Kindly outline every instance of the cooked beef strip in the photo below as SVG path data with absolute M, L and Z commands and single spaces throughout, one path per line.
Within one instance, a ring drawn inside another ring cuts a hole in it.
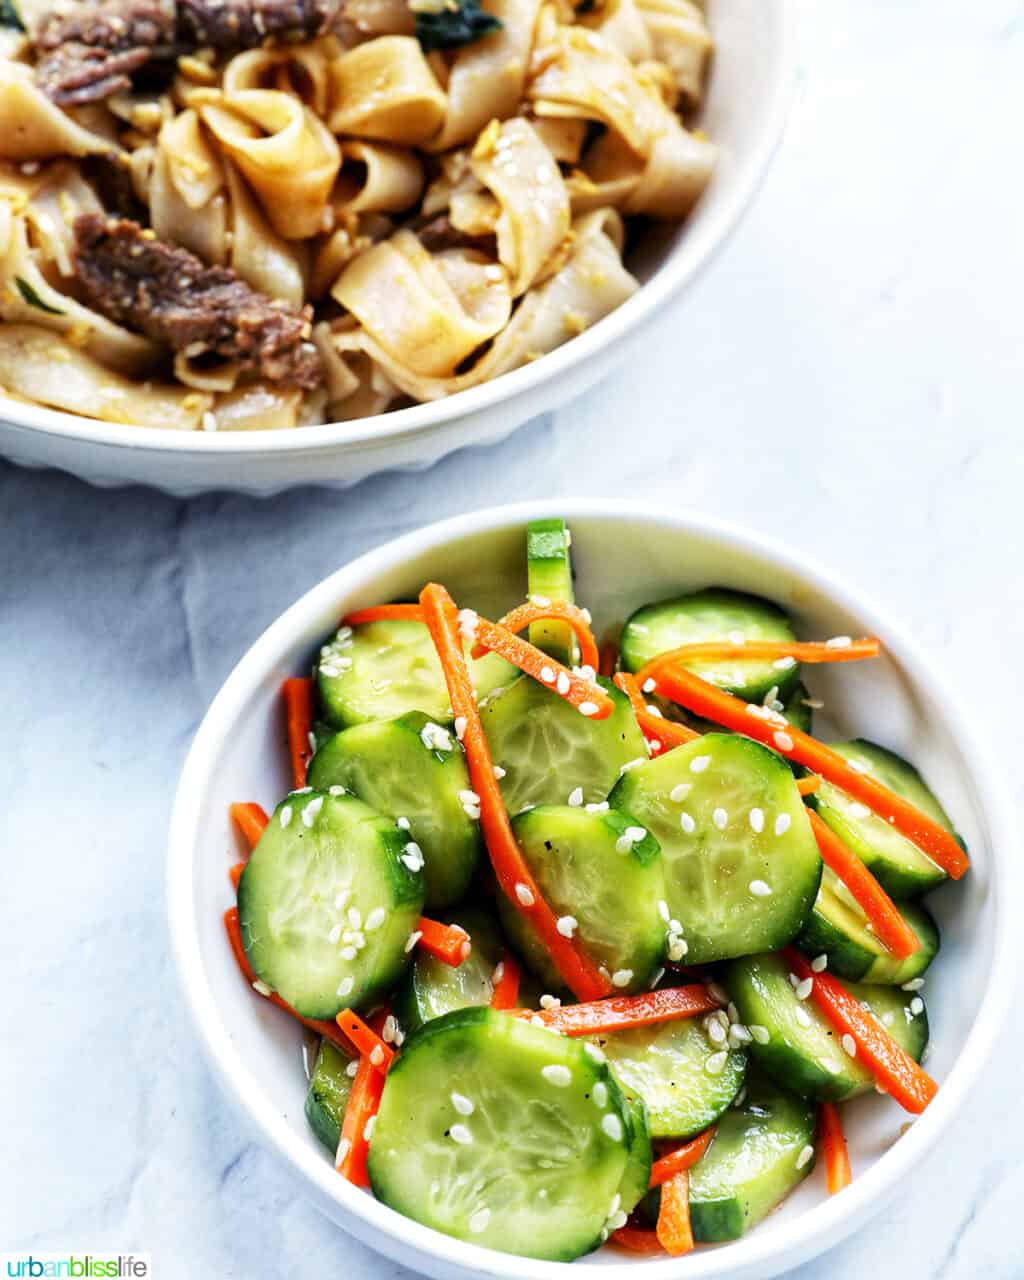
M 244 368 L 270 381 L 311 389 L 321 384 L 324 372 L 318 351 L 309 339 L 312 311 L 308 306 L 300 310 L 250 289 L 231 269 L 206 266 L 198 257 L 181 248 L 166 244 L 134 222 L 85 213 L 75 221 L 75 267 L 89 304 L 108 318 L 179 351 L 208 352 L 225 360 L 238 360 Z
M 246 48 L 259 46 L 266 38 L 274 36 L 293 39 L 313 38 L 327 30 L 338 16 L 343 0 L 179 0 L 178 9 L 181 36 L 201 45 L 219 48 Z

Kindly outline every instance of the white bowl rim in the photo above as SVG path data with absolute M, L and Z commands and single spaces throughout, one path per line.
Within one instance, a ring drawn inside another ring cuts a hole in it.
M 981 813 L 990 832 L 995 925 L 990 980 L 962 1049 L 935 1099 L 899 1141 L 838 1197 L 831 1197 L 773 1233 L 758 1234 L 686 1258 L 686 1277 L 769 1275 L 813 1256 L 841 1240 L 874 1210 L 935 1142 L 968 1098 L 1001 1033 L 1018 977 L 1017 947 L 1012 931 L 1021 891 L 1014 810 L 993 757 L 976 732 L 976 719 L 949 690 L 919 646 L 889 615 L 816 561 L 731 522 L 623 499 L 555 498 L 491 508 L 432 523 L 368 551 L 314 586 L 272 623 L 237 664 L 206 713 L 186 759 L 174 803 L 169 836 L 167 895 L 172 947 L 184 993 L 207 1056 L 225 1090 L 254 1126 L 318 1191 L 356 1219 L 350 1230 L 366 1243 L 387 1255 L 389 1238 L 397 1239 L 407 1260 L 410 1249 L 484 1275 L 519 1280 L 560 1280 L 569 1264 L 531 1260 L 454 1240 L 405 1218 L 342 1180 L 320 1154 L 302 1143 L 279 1115 L 256 1106 L 261 1086 L 233 1044 L 205 979 L 193 906 L 193 842 L 206 780 L 213 776 L 222 741 L 245 703 L 252 672 L 261 672 L 302 624 L 358 585 L 424 551 L 471 534 L 484 533 L 557 512 L 568 520 L 587 518 L 647 522 L 706 537 L 767 558 L 808 581 L 884 639 L 886 647 L 903 669 L 945 708 L 946 719 L 971 763 Z M 636 1261 L 602 1264 L 599 1280 L 635 1280 Z M 643 1262 L 651 1277 L 681 1276 L 677 1258 Z
M 640 326 L 686 284 L 695 280 L 730 238 L 767 174 L 769 163 L 781 141 L 796 85 L 795 0 L 779 0 L 780 53 L 765 120 L 755 147 L 745 159 L 731 194 L 709 225 L 690 228 L 680 248 L 631 298 L 588 330 L 530 364 L 446 398 L 359 419 L 307 428 L 253 432 L 190 432 L 103 422 L 27 402 L 5 401 L 2 406 L 3 421 L 15 428 L 138 452 L 211 455 L 319 454 L 341 449 L 363 449 L 400 438 L 414 437 L 492 408 L 500 401 L 526 395 L 542 383 L 562 378 Z

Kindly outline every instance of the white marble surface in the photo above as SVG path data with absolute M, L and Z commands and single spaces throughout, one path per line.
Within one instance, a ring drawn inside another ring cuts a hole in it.
M 5 1024 L 0 1067 L 0 1248 L 150 1250 L 162 1278 L 343 1274 L 356 1280 L 407 1275 L 344 1237 L 297 1197 L 278 1162 L 248 1142 L 200 1062 L 168 957 L 162 879 L 165 830 L 175 775 L 203 710 L 237 657 L 283 607 L 338 564 L 397 532 L 478 504 L 567 493 L 643 495 L 733 518 L 810 549 L 903 614 L 956 679 L 971 682 L 978 714 L 1014 765 L 1024 750 L 1017 703 L 1024 624 L 1021 352 L 1024 348 L 1021 126 L 1024 119 L 1024 8 L 1018 0 L 904 0 L 803 5 L 801 90 L 786 143 L 757 206 L 725 253 L 653 339 L 647 363 L 491 450 L 466 450 L 424 475 L 379 477 L 344 495 L 304 491 L 265 504 L 224 495 L 183 503 L 144 492 L 98 493 L 60 475 L 26 474 L 0 462 L 0 671 Z M 897 1202 L 856 1238 L 794 1274 L 802 1280 L 1010 1278 L 1022 1275 L 1014 1216 L 1024 1185 L 1018 1062 L 1024 1030 L 1013 1024 L 982 1094 Z

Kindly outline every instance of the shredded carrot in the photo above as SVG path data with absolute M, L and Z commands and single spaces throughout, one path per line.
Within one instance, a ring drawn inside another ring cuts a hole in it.
M 712 1125 L 694 1138 L 678 1147 L 673 1151 L 662 1156 L 653 1163 L 649 1185 L 652 1188 L 660 1186 L 678 1173 L 689 1169 L 703 1157 L 714 1138 L 716 1126 Z
M 821 785 L 822 780 L 820 776 L 816 774 L 809 774 L 797 780 L 797 787 L 798 791 L 801 796 L 806 796 L 817 792 Z
M 347 1054 L 351 1054 L 351 1045 L 345 1038 L 336 1024 L 325 1020 L 309 1019 L 300 1014 L 275 992 L 271 991 L 266 997 L 274 1005 L 320 1035 L 330 1040 Z M 249 986 L 253 988 L 257 980 L 246 955 L 242 941 L 237 907 L 227 909 L 224 915 L 224 922 L 229 941 L 239 969 Z
M 367 1129 L 378 1110 L 387 1077 L 371 1063 L 368 1056 L 361 1055 L 345 1109 L 335 1164 L 339 1173 L 356 1186 L 369 1186 L 367 1160 L 369 1145 Z
M 478 617 L 473 630 L 477 643 L 476 649 L 485 652 L 494 652 L 533 678 L 552 689 L 583 714 L 595 720 L 607 719 L 615 705 L 606 692 L 592 680 L 583 677 L 570 670 L 545 653 L 503 626 Z
M 520 966 L 511 952 L 506 949 L 502 960 L 496 968 L 490 1005 L 493 1009 L 506 1010 L 514 1008 L 517 1002 L 521 978 Z
M 838 1108 L 834 1103 L 822 1102 L 817 1108 L 819 1146 L 825 1167 L 828 1193 L 834 1195 L 851 1184 L 852 1177 L 846 1141 Z
M 337 1025 L 362 1056 L 367 1058 L 376 1070 L 386 1073 L 392 1064 L 395 1054 L 393 1049 L 351 1009 L 345 1009 L 336 1016 Z
M 870 808 L 915 844 L 955 880 L 963 875 L 970 865 L 967 855 L 949 831 L 866 773 L 860 772 L 835 751 L 789 724 L 779 715 L 758 704 L 747 704 L 684 669 L 658 666 L 658 692 L 699 715 L 763 743 L 787 758 L 812 770 Z
M 813 809 L 806 809 L 823 861 L 844 884 L 864 912 L 876 937 L 894 956 L 903 959 L 920 950 L 920 942 L 892 900 L 865 864 L 819 816 Z
M 661 1197 L 656 1230 L 657 1238 L 666 1252 L 672 1256 L 680 1256 L 692 1250 L 694 1245 L 689 1208 L 689 1174 L 685 1170 L 677 1173 L 661 1186 Z
M 420 934 L 417 945 L 450 966 L 457 967 L 471 955 L 471 942 L 469 934 L 459 925 L 446 925 L 421 915 L 414 928 Z
M 612 678 L 616 672 L 619 656 L 619 646 L 612 640 L 601 645 L 599 652 L 598 673 L 607 678 Z
M 805 957 L 793 947 L 785 947 L 781 953 L 793 973 L 801 980 L 812 979 L 811 997 L 840 1034 L 850 1034 L 856 1047 L 857 1056 L 871 1072 L 878 1084 L 907 1110 L 915 1114 L 921 1113 L 936 1094 L 939 1085 L 893 1039 L 882 1026 L 836 978 L 827 972 L 815 973 Z
M 269 822 L 269 817 L 265 811 L 260 805 L 250 802 L 232 804 L 228 810 L 231 818 L 249 846 L 250 851 L 254 849 Z
M 513 834 L 497 780 L 472 687 L 459 632 L 455 604 L 443 586 L 429 583 L 420 595 L 425 619 L 439 656 L 455 718 L 466 721 L 462 739 L 473 789 L 480 796 L 481 828 L 499 884 L 514 908 L 527 920 L 551 958 L 566 986 L 581 1000 L 597 999 L 613 990 L 610 982 L 584 953 L 558 931 L 556 917 L 546 903 Z
M 655 756 L 697 738 L 701 735 L 684 725 L 666 719 L 650 711 L 634 676 L 620 671 L 614 677 L 614 684 L 629 697 L 637 722 Z
M 313 680 L 306 678 L 289 678 L 284 681 L 282 688 L 286 706 L 288 739 L 294 786 L 298 790 L 306 785 L 308 763 L 312 755 L 311 737 L 313 718 Z
M 234 864 L 229 870 L 229 877 L 234 888 L 237 890 L 242 874 L 248 862 L 244 860 Z
M 405 620 L 423 622 L 422 610 L 419 605 L 411 603 L 393 603 L 374 606 L 354 611 L 342 618 L 342 625 L 353 626 L 380 621 Z
M 656 677 L 657 670 L 665 664 L 742 660 L 781 661 L 790 658 L 803 663 L 830 663 L 862 660 L 879 656 L 881 647 L 878 638 L 869 637 L 841 645 L 818 642 L 770 642 L 752 641 L 739 644 L 724 642 L 695 642 L 662 653 L 643 666 L 636 674 L 641 685 L 648 677 Z
M 577 606 L 568 602 L 554 601 L 541 605 L 531 601 L 517 607 L 501 618 L 496 625 L 503 627 L 514 633 L 519 633 L 535 622 L 555 620 L 567 623 L 576 636 L 580 652 L 580 665 L 590 667 L 596 674 L 600 664 L 598 648 L 590 627 L 587 615 Z M 472 652 L 472 658 L 480 658 L 488 649 L 478 641 Z
M 517 1016 L 540 1020 L 545 1025 L 571 1037 L 610 1032 L 690 1017 L 713 1011 L 721 1007 L 702 983 L 641 993 L 631 996 L 615 996 L 590 1002 L 563 1006 L 538 1012 L 516 1010 Z
M 664 1252 L 656 1231 L 634 1225 L 628 1224 L 612 1232 L 609 1242 L 630 1252 L 641 1254 L 652 1254 Z

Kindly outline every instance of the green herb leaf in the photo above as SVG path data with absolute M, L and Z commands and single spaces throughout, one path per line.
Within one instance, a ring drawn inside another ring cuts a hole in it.
M 56 315 L 65 315 L 64 311 L 53 307 L 44 302 L 32 286 L 20 277 L 16 277 L 15 282 L 22 297 L 27 304 L 46 313 Z
M 12 0 L 0 0 L 0 26 L 15 27 L 13 28 L 24 29 L 16 7 Z
M 457 7 L 436 12 L 416 12 L 416 35 L 424 51 L 457 47 L 470 43 L 503 27 L 502 21 L 481 8 L 478 0 L 457 0 Z

